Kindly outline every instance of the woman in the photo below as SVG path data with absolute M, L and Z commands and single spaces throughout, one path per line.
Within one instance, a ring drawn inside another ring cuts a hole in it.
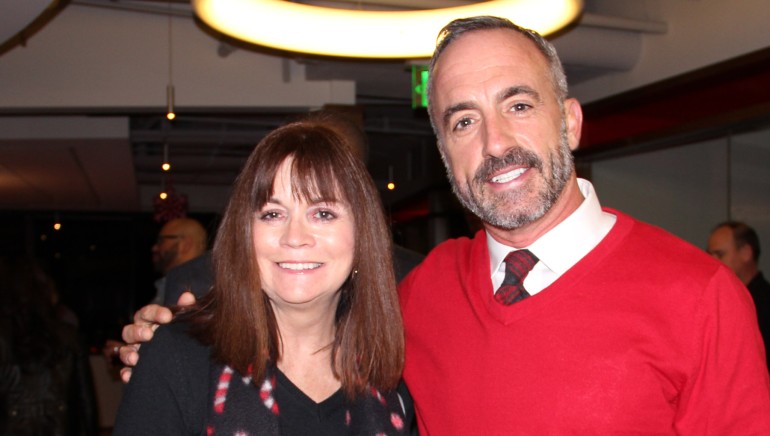
M 26 257 L 0 258 L 0 435 L 32 436 L 41 435 L 95 435 L 97 428 L 95 401 L 90 377 L 87 351 L 75 327 L 58 319 L 56 313 L 56 288 L 53 281 L 33 258 Z
M 142 347 L 142 356 L 125 391 L 113 434 L 275 434 L 286 435 L 329 434 L 406 434 L 411 415 L 397 389 L 403 364 L 403 334 L 392 266 L 390 238 L 375 187 L 362 162 L 353 154 L 353 139 L 319 118 L 290 124 L 273 131 L 257 145 L 236 182 L 213 249 L 215 289 L 201 300 L 200 306 L 169 327 L 157 330 L 154 340 Z

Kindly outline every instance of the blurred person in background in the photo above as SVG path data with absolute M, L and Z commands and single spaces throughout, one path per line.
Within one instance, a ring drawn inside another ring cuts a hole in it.
M 74 325 L 57 319 L 55 287 L 51 279 L 34 260 L 24 257 L 0 258 L 0 382 L 0 434 L 17 436 L 58 435 L 95 435 L 97 429 L 95 402 L 86 349 Z
M 170 270 L 199 258 L 206 252 L 207 244 L 207 233 L 203 225 L 197 220 L 187 217 L 171 219 L 163 225 L 159 232 L 156 240 L 151 249 L 152 261 L 155 271 L 162 276 L 155 281 L 156 294 L 151 302 L 155 304 L 163 304 L 165 299 L 167 276 Z M 120 340 L 108 339 L 102 348 L 102 353 L 113 372 L 113 376 L 117 377 L 119 347 L 124 344 Z
M 745 223 L 736 221 L 728 221 L 719 224 L 714 228 L 708 240 L 708 253 L 729 267 L 747 287 L 753 299 L 756 308 L 759 327 L 763 337 L 768 365 L 770 366 L 770 351 L 768 351 L 770 338 L 770 284 L 765 278 L 757 266 L 760 253 L 760 242 L 756 231 Z

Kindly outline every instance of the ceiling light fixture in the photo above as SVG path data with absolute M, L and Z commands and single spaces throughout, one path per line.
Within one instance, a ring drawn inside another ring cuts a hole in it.
M 396 186 L 394 179 L 393 172 L 393 165 L 389 165 L 388 170 L 388 178 L 387 189 L 393 191 L 391 190 L 395 190 Z
M 54 230 L 58 231 L 61 230 L 62 226 L 60 218 L 58 212 L 54 214 L 54 222 L 53 226 Z
M 169 196 L 169 190 L 167 186 L 166 179 L 166 174 L 162 174 L 161 177 L 161 189 L 157 197 L 161 200 L 166 200 Z
M 167 100 L 167 112 L 166 116 L 168 120 L 174 120 L 176 117 L 174 106 L 174 89 L 172 77 L 172 12 L 171 3 L 169 0 L 168 5 L 168 69 Z
M 170 171 L 171 167 L 171 165 L 169 159 L 169 147 L 168 143 L 164 143 L 163 150 L 163 162 L 161 166 L 161 169 L 165 172 L 166 172 Z
M 277 0 L 192 0 L 194 11 L 201 20 L 216 30 L 237 39 L 255 44 L 293 52 L 344 57 L 405 59 L 430 57 L 434 49 L 437 35 L 441 28 L 453 19 L 481 15 L 491 15 L 509 18 L 518 25 L 535 30 L 546 36 L 566 26 L 577 17 L 582 9 L 583 0 L 492 0 L 456 7 L 402 11 L 366 11 L 322 7 Z

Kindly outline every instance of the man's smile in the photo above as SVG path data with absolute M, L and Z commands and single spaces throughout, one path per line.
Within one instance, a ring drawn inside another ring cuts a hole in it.
M 526 172 L 529 168 L 525 167 L 523 168 L 517 168 L 491 178 L 490 181 L 492 183 L 506 183 L 519 177 Z

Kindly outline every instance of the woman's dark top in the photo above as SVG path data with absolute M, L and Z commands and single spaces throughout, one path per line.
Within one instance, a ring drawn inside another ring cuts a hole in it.
M 233 435 L 237 434 L 260 435 L 347 435 L 408 434 L 413 416 L 411 400 L 406 392 L 379 393 L 372 391 L 353 402 L 348 402 L 341 390 L 318 404 L 309 398 L 276 368 L 272 369 L 266 379 L 258 384 L 227 367 L 212 362 L 210 349 L 186 333 L 187 323 L 177 323 L 158 328 L 152 341 L 141 346 L 141 357 L 125 390 L 117 417 L 113 435 Z

